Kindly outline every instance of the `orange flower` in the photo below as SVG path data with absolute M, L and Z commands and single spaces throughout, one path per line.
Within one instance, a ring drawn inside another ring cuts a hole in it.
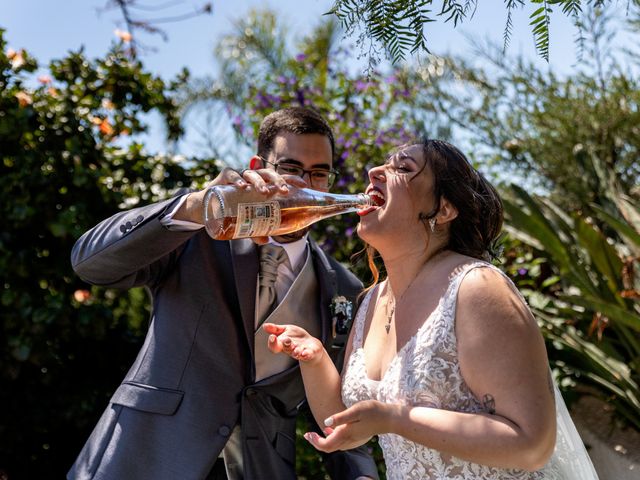
M 24 58 L 24 49 L 17 52 L 11 48 L 7 52 L 7 56 L 11 61 L 11 65 L 14 70 L 16 70 L 25 64 L 26 62 Z
M 20 107 L 25 107 L 32 104 L 33 102 L 31 95 L 23 91 L 22 91 L 15 93 L 15 96 L 18 100 Z
M 80 303 L 84 303 L 88 301 L 91 297 L 91 293 L 87 290 L 83 289 L 80 289 L 75 291 L 73 295 L 75 300 Z
M 41 75 L 37 77 L 38 82 L 39 82 L 44 85 L 46 85 L 52 83 L 53 80 L 52 79 L 49 75 Z
M 120 30 L 121 29 L 117 29 L 113 32 L 119 39 L 125 43 L 130 43 L 132 40 L 132 34 L 126 31 Z
M 115 132 L 108 119 L 106 117 L 100 124 L 99 129 L 102 134 L 106 136 L 112 136 Z

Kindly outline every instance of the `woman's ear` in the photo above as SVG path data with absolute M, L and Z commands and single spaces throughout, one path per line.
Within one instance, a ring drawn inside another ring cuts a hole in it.
M 450 222 L 457 218 L 458 214 L 458 209 L 443 196 L 441 200 L 440 208 L 435 218 L 437 219 L 437 224 L 442 225 Z
M 254 155 L 250 160 L 249 167 L 250 169 L 255 170 L 261 169 L 265 167 L 263 159 L 259 156 L 258 155 Z

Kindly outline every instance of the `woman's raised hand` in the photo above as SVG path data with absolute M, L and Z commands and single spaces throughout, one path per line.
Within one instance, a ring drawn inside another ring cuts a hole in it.
M 274 353 L 284 353 L 299 361 L 309 363 L 315 363 L 321 360 L 325 351 L 321 341 L 310 335 L 307 331 L 300 327 L 293 325 L 279 325 L 271 323 L 264 323 L 262 327 L 266 332 L 270 334 L 268 340 L 268 348 Z

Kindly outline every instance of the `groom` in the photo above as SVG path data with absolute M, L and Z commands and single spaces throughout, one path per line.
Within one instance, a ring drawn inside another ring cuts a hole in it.
M 81 278 L 92 284 L 122 288 L 145 286 L 152 293 L 153 309 L 147 337 L 136 359 L 114 395 L 66 478 L 74 479 L 128 480 L 295 479 L 295 431 L 297 415 L 305 408 L 304 388 L 297 363 L 281 363 L 281 357 L 269 353 L 256 315 L 260 249 L 251 240 L 213 241 L 202 227 L 202 202 L 204 191 L 186 193 L 169 200 L 115 214 L 84 234 L 71 251 L 73 268 Z M 337 300 L 355 302 L 362 284 L 342 266 L 326 254 L 303 231 L 269 240 L 284 251 L 276 270 L 275 287 L 279 304 L 266 317 L 280 323 L 305 322 L 318 333 L 326 348 L 337 357 L 343 345 L 334 338 L 335 319 L 329 308 Z M 334 147 L 333 135 L 325 120 L 313 111 L 305 108 L 289 108 L 272 113 L 263 120 L 259 134 L 257 155 L 251 159 L 250 170 L 239 172 L 226 168 L 211 184 L 253 185 L 257 190 L 268 184 L 284 190 L 283 173 L 302 176 L 314 189 L 328 190 L 335 176 L 332 166 Z M 324 464 L 333 479 L 377 478 L 375 463 L 364 449 L 330 454 Z

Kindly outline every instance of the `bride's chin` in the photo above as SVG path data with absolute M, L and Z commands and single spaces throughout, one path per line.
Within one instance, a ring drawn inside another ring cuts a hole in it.
M 375 241 L 380 237 L 378 236 L 373 228 L 364 226 L 361 224 L 359 224 L 356 229 L 356 233 L 360 239 L 367 243 L 375 248 L 375 244 L 380 242 Z

